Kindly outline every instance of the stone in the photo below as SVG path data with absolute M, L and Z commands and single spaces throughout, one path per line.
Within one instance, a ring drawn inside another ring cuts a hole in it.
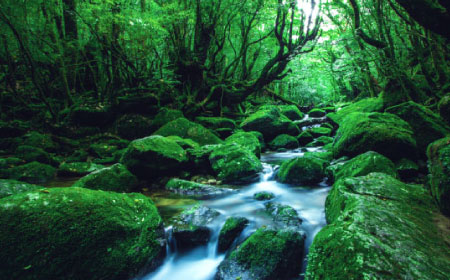
M 259 192 L 254 194 L 254 199 L 260 201 L 272 200 L 276 196 L 273 193 L 269 192 L 268 192 L 262 191 L 264 192 Z
M 337 112 L 327 114 L 327 117 L 336 123 L 340 125 L 342 121 L 345 117 L 351 113 L 357 112 L 366 113 L 378 112 L 382 112 L 384 108 L 383 100 L 380 98 L 366 98 L 350 104 L 344 107 L 337 110 Z
M 221 188 L 214 186 L 195 182 L 179 179 L 173 178 L 168 181 L 165 187 L 168 190 L 181 195 L 197 196 L 203 199 L 212 198 L 231 193 L 234 190 L 229 189 Z
M 159 128 L 165 125 L 170 122 L 180 118 L 184 118 L 184 117 L 183 113 L 179 110 L 171 109 L 164 107 L 160 109 L 158 113 L 155 117 L 153 121 L 153 125 L 157 128 Z
M 321 182 L 325 178 L 324 165 L 324 161 L 320 159 L 312 157 L 299 157 L 283 162 L 278 173 L 277 177 L 279 182 L 298 185 L 315 185 Z
M 290 149 L 295 149 L 299 147 L 299 144 L 297 140 L 294 136 L 292 136 L 285 134 L 281 134 L 269 143 L 269 148 L 273 150 L 280 150 L 285 149 L 283 150 Z
M 225 139 L 225 143 L 230 144 L 235 143 L 251 151 L 255 156 L 259 158 L 261 153 L 261 146 L 260 142 L 256 136 L 253 133 L 240 131 L 233 134 L 227 138 Z
M 293 105 L 282 105 L 277 107 L 281 110 L 281 113 L 287 117 L 292 121 L 302 120 L 303 119 L 305 115 L 301 112 L 297 106 Z
M 218 252 L 225 252 L 230 249 L 233 243 L 239 236 L 243 231 L 249 223 L 249 219 L 242 217 L 229 217 L 225 222 L 220 231 L 218 239 Z

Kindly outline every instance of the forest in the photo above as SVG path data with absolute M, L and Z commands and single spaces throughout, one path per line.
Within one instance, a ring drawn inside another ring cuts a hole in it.
M 0 0 L 0 280 L 96 279 L 129 280 L 189 280 L 450 279 L 450 1 L 443 0 L 12 0 Z

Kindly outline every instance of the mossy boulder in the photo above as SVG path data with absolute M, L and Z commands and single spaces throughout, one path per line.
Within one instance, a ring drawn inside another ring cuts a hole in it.
M 335 113 L 330 113 L 326 116 L 336 123 L 341 125 L 341 121 L 348 115 L 355 112 L 369 113 L 376 112 L 382 112 L 384 108 L 383 102 L 381 98 L 366 98 L 351 104 L 340 109 Z
M 53 140 L 51 136 L 46 134 L 42 134 L 36 131 L 32 131 L 24 135 L 22 145 L 30 146 L 40 148 L 48 152 L 57 152 L 59 149 L 59 145 L 56 144 Z
M 12 179 L 26 182 L 34 184 L 41 184 L 49 182 L 55 178 L 56 170 L 55 168 L 49 165 L 40 163 L 35 161 L 33 162 L 11 168 L 6 171 L 9 179 Z
M 211 164 L 209 158 L 211 154 L 216 148 L 220 147 L 220 145 L 205 145 L 203 146 L 191 149 L 187 149 L 187 154 L 189 159 L 189 163 L 188 165 L 192 170 L 197 172 L 200 173 L 213 174 L 214 172 L 211 166 Z
M 393 160 L 397 160 L 403 158 L 408 158 L 413 159 L 417 156 L 416 146 L 416 142 L 414 138 L 414 134 L 409 124 L 397 116 L 389 113 L 362 113 L 356 112 L 348 115 L 342 122 L 340 127 L 337 132 L 333 147 L 335 158 L 346 156 L 353 157 L 368 151 L 375 151 Z
M 271 216 L 273 221 L 277 228 L 281 229 L 290 228 L 299 230 L 302 223 L 302 221 L 297 212 L 294 208 L 288 205 L 280 204 L 281 203 L 266 202 L 265 205 L 266 212 Z
M 24 145 L 18 146 L 15 152 L 15 156 L 26 161 L 27 162 L 31 162 L 36 161 L 38 162 L 55 166 L 59 165 L 58 161 L 57 161 L 48 153 L 42 149 L 40 148 Z
M 233 134 L 227 138 L 226 137 L 225 143 L 230 144 L 235 143 L 249 150 L 253 153 L 259 158 L 261 153 L 261 146 L 260 142 L 256 136 L 253 133 L 240 131 Z
M 323 136 L 330 136 L 332 132 L 332 129 L 325 127 L 315 127 L 308 129 L 308 130 L 314 138 L 315 138 Z
M 159 260 L 164 251 L 164 233 L 161 219 L 155 206 L 150 199 L 140 194 L 118 194 L 110 192 L 94 191 L 81 188 L 54 188 L 17 194 L 0 200 L 0 239 L 2 243 L 0 270 L 4 279 L 127 279 L 135 275 L 148 264 Z
M 135 114 L 128 114 L 122 116 L 116 121 L 115 126 L 118 135 L 122 138 L 132 140 L 145 137 L 151 135 L 155 130 L 152 121 L 148 118 L 141 115 Z
M 327 136 L 321 136 L 315 139 L 311 142 L 306 145 L 306 147 L 317 147 L 324 146 L 330 144 L 332 144 L 334 140 L 334 138 Z
M 258 192 L 253 195 L 255 196 L 253 196 L 255 200 L 262 201 L 270 200 L 274 198 L 275 198 L 275 196 L 274 194 L 270 192 L 262 191 L 263 192 Z
M 165 125 L 170 122 L 180 118 L 184 118 L 184 114 L 179 110 L 172 109 L 166 108 L 165 107 L 160 109 L 158 113 L 155 117 L 153 121 L 153 125 L 157 128 L 159 128 Z
M 270 141 L 280 134 L 287 134 L 295 136 L 299 134 L 299 129 L 294 123 L 281 113 L 279 109 L 274 106 L 266 106 L 256 112 L 252 114 L 241 123 L 241 128 L 247 131 L 257 131 L 263 134 L 265 141 Z
M 278 181 L 284 183 L 300 185 L 315 185 L 321 182 L 325 178 L 324 165 L 324 160 L 318 158 L 312 157 L 299 157 L 283 162 L 277 175 Z
M 378 153 L 371 151 L 362 154 L 357 156 L 341 165 L 327 169 L 328 173 L 332 174 L 332 178 L 336 181 L 343 178 L 352 177 L 364 176 L 374 172 L 384 173 L 393 177 L 398 177 L 395 165 L 391 160 L 384 156 Z
M 310 143 L 314 140 L 314 138 L 310 132 L 306 130 L 307 131 L 304 131 L 297 136 L 297 140 L 298 140 L 300 146 L 304 146 Z
M 166 138 L 174 141 L 184 149 L 189 149 L 194 148 L 192 149 L 198 148 L 201 146 L 196 142 L 191 139 L 188 139 L 182 138 L 178 136 L 167 136 Z
M 73 162 L 69 163 L 63 163 L 59 166 L 58 171 L 58 176 L 69 177 L 84 176 L 92 172 L 96 171 L 100 169 L 105 168 L 106 167 L 102 165 L 89 162 Z
M 299 147 L 299 144 L 296 138 L 296 137 L 285 134 L 281 134 L 269 143 L 269 148 L 273 150 L 291 149 L 295 149 Z
M 443 97 L 438 104 L 438 107 L 439 113 L 442 119 L 444 119 L 450 126 L 450 93 L 449 93 Z
M 123 155 L 120 161 L 136 176 L 140 179 L 150 179 L 168 174 L 177 173 L 180 169 L 188 160 L 186 151 L 174 141 L 161 136 L 156 135 L 132 141 Z
M 428 166 L 430 173 L 430 179 L 429 183 L 432 195 L 437 202 L 441 210 L 445 215 L 450 216 L 450 137 L 447 137 L 434 142 L 429 146 L 427 151 L 428 157 Z
M 242 217 L 229 217 L 225 222 L 220 231 L 218 239 L 218 251 L 223 252 L 227 251 L 249 223 L 249 219 Z
M 36 185 L 23 182 L 14 180 L 4 179 L 0 179 L 0 199 L 9 196 L 24 192 L 35 191 L 43 188 L 43 187 Z
M 220 180 L 227 183 L 245 183 L 253 181 L 258 178 L 258 174 L 262 169 L 262 165 L 258 158 L 250 151 L 244 147 L 235 143 L 218 146 L 211 154 L 209 158 L 212 168 Z
M 261 149 L 261 151 L 264 151 L 266 147 L 266 146 L 263 134 L 257 131 L 250 131 L 249 133 L 253 134 L 257 138 L 260 143 Z
M 300 120 L 304 118 L 304 114 L 300 111 L 298 107 L 294 105 L 280 105 L 282 106 L 278 106 L 282 114 L 289 118 L 290 120 L 295 121 Z
M 234 120 L 228 118 L 220 117 L 197 117 L 196 119 L 195 117 L 195 122 L 200 124 L 209 129 L 216 130 L 216 129 L 227 128 L 232 130 L 236 128 L 236 124 Z
M 425 107 L 414 102 L 411 101 L 386 109 L 387 112 L 397 115 L 409 124 L 413 131 L 417 146 L 420 150 L 423 157 L 425 157 L 427 148 L 429 144 L 450 134 L 450 127 L 437 115 Z
M 316 236 L 309 251 L 306 279 L 446 279 L 450 273 L 450 246 L 444 240 L 445 233 L 441 231 L 436 223 L 440 218 L 426 189 L 419 185 L 407 185 L 384 173 L 372 173 L 366 176 L 347 178 L 335 183 L 326 201 L 326 215 L 328 223 Z
M 319 108 L 316 108 L 312 109 L 307 113 L 310 118 L 320 118 L 325 116 L 326 115 L 326 111 L 323 110 Z
M 134 191 L 137 185 L 138 181 L 136 177 L 132 173 L 128 171 L 124 165 L 118 163 L 108 167 L 97 170 L 81 178 L 72 185 L 72 187 L 78 187 L 91 189 L 96 190 L 110 191 L 119 192 L 130 192 Z
M 227 257 L 220 265 L 215 279 L 224 280 L 248 280 L 255 279 L 264 280 L 277 279 L 284 280 L 291 279 L 298 276 L 301 271 L 304 247 L 304 235 L 298 231 L 290 230 L 276 230 L 264 227 L 259 229 L 254 233 Z
M 153 135 L 170 136 L 174 135 L 183 138 L 188 138 L 193 140 L 201 145 L 216 144 L 222 143 L 222 140 L 216 136 L 213 132 L 199 124 L 190 121 L 184 118 L 179 118 L 175 120 L 168 123 L 156 131 Z

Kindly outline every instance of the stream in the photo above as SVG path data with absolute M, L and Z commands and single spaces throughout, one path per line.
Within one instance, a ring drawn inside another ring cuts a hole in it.
M 219 211 L 221 215 L 209 226 L 214 234 L 207 245 L 198 247 L 188 251 L 178 252 L 176 245 L 176 240 L 170 237 L 167 247 L 167 255 L 162 267 L 138 280 L 177 280 L 181 279 L 200 280 L 208 280 L 213 279 L 219 265 L 226 255 L 217 253 L 218 236 L 221 228 L 228 217 L 234 216 L 246 217 L 250 222 L 237 241 L 241 242 L 261 226 L 273 223 L 271 218 L 265 214 L 265 201 L 258 201 L 253 198 L 254 194 L 263 191 L 274 193 L 275 197 L 271 201 L 291 206 L 296 210 L 303 221 L 302 228 L 306 232 L 305 249 L 305 257 L 314 237 L 322 227 L 326 225 L 324 210 L 325 200 L 330 187 L 323 183 L 313 188 L 293 186 L 277 182 L 275 178 L 280 162 L 303 155 L 305 151 L 316 152 L 321 148 L 302 148 L 285 152 L 273 152 L 262 154 L 261 159 L 264 169 L 261 173 L 259 182 L 244 186 L 236 192 L 217 198 L 202 200 L 202 205 Z M 155 199 L 156 204 L 161 212 L 171 211 L 171 205 L 158 205 L 158 199 Z M 306 259 L 304 257 L 303 273 L 306 268 Z M 170 234 L 170 226 L 165 230 Z

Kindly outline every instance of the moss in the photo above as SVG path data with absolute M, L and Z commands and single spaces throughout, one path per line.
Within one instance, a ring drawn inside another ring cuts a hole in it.
M 253 134 L 256 138 L 257 136 L 258 141 L 260 142 L 261 150 L 262 152 L 266 147 L 265 142 L 263 134 L 257 131 L 250 131 L 249 133 Z
M 260 156 L 261 150 L 261 146 L 260 142 L 256 136 L 252 133 L 248 132 L 242 132 L 242 131 L 233 134 L 225 140 L 225 143 L 230 144 L 235 143 L 249 150 L 253 153 L 259 158 Z
M 0 179 L 0 198 L 2 198 L 20 193 L 24 192 L 33 191 L 43 188 L 43 187 L 32 184 L 27 183 L 14 180 L 2 179 Z
M 15 152 L 15 156 L 24 160 L 27 162 L 37 161 L 38 162 L 51 165 L 56 166 L 59 164 L 51 155 L 40 148 L 24 145 L 18 146 Z
M 36 131 L 32 131 L 23 136 L 23 140 L 22 145 L 30 146 L 40 148 L 48 152 L 54 152 L 58 151 L 59 147 L 52 139 L 50 135 L 42 134 Z
M 218 241 L 218 252 L 224 252 L 230 248 L 234 240 L 238 237 L 249 223 L 249 220 L 243 217 L 229 217 L 225 222 L 220 231 Z
M 252 181 L 257 177 L 258 172 L 262 171 L 262 165 L 258 158 L 251 152 L 238 144 L 233 143 L 231 144 L 221 145 L 212 152 L 209 158 L 212 168 L 216 173 L 219 179 L 225 182 L 232 183 L 242 183 Z
M 210 129 L 217 130 L 215 129 L 227 128 L 232 130 L 236 128 L 236 124 L 232 119 L 221 117 L 198 117 L 194 120 L 198 123 Z
M 345 118 L 348 115 L 355 112 L 369 113 L 374 112 L 382 112 L 384 108 L 383 102 L 381 98 L 367 98 L 351 104 L 339 110 L 335 113 L 330 113 L 326 116 L 335 122 L 335 123 L 340 124 Z
M 307 131 L 304 131 L 297 136 L 297 139 L 299 143 L 299 145 L 304 146 L 310 143 L 314 140 L 314 138 L 310 132 L 306 130 Z
M 5 158 L 0 158 L 0 170 L 3 170 L 15 167 L 21 165 L 25 164 L 26 162 L 22 159 L 15 157 L 9 157 Z
M 162 229 L 162 221 L 153 202 L 148 198 L 139 194 L 120 194 L 77 188 L 54 188 L 18 194 L 0 200 L 0 239 L 2 243 L 0 270 L 4 279 L 125 279 L 134 275 L 151 261 L 156 259 L 164 250 L 159 241 L 164 237 Z
M 427 155 L 428 153 L 428 167 L 431 175 L 429 183 L 432 195 L 436 200 L 441 210 L 445 215 L 450 216 L 450 137 L 447 137 L 434 142 L 428 148 Z
M 105 166 L 88 162 L 74 162 L 70 163 L 63 163 L 59 166 L 58 171 L 58 175 L 61 176 L 84 176 L 90 173 L 100 169 L 104 168 Z
M 7 122 L 0 120 L 0 138 L 12 138 L 19 137 L 25 134 L 30 127 L 29 124 L 19 120 L 15 120 Z
M 342 122 L 340 127 L 337 132 L 333 147 L 335 158 L 346 156 L 353 157 L 368 151 L 375 151 L 393 160 L 404 158 L 409 158 L 413 159 L 417 156 L 416 143 L 413 137 L 413 132 L 408 124 L 396 115 L 385 113 L 360 113 L 356 112 L 348 115 Z
M 314 240 L 309 252 L 306 279 L 445 279 L 450 272 L 450 254 L 449 245 L 445 243 L 439 230 L 433 221 L 437 211 L 426 191 L 421 185 L 407 185 L 383 173 L 372 173 L 366 176 L 349 178 L 338 181 L 333 187 L 326 201 L 326 215 L 329 224 L 318 233 Z
M 56 169 L 49 165 L 36 162 L 32 162 L 27 164 L 15 167 L 7 170 L 8 178 L 12 179 L 26 182 L 31 183 L 40 184 L 48 182 L 54 179 L 56 173 Z
M 332 129 L 325 127 L 314 127 L 308 130 L 311 134 L 312 136 L 316 138 L 316 137 L 325 136 L 330 136 L 332 132 Z
M 269 143 L 269 147 L 273 150 L 288 149 L 295 149 L 299 147 L 299 144 L 297 140 L 294 136 L 292 136 L 285 134 L 281 134 Z
M 150 179 L 167 174 L 178 172 L 180 167 L 188 160 L 187 155 L 185 150 L 174 141 L 161 136 L 150 136 L 148 137 L 132 141 L 123 155 L 120 162 L 125 165 L 134 175 L 141 179 Z
M 332 144 L 334 140 L 334 138 L 327 136 L 321 136 L 316 139 L 315 139 L 310 143 L 305 146 L 308 147 L 315 147 L 324 146 L 330 144 Z
M 95 143 L 90 145 L 89 148 L 89 152 L 96 157 L 101 158 L 99 159 L 109 158 L 113 156 L 114 152 L 115 152 L 119 149 L 118 148 L 116 145 L 112 145 L 108 143 L 104 142 L 106 143 Z
M 219 138 L 212 132 L 201 125 L 190 121 L 184 118 L 180 118 L 166 124 L 155 132 L 154 131 L 154 135 L 169 136 L 173 135 L 178 136 L 182 138 L 188 138 L 193 140 L 201 145 L 216 144 L 222 143 L 222 140 Z
M 201 146 L 196 142 L 191 139 L 185 139 L 178 136 L 168 136 L 166 138 L 174 141 L 184 149 L 197 148 Z
M 282 106 L 278 106 L 282 114 L 289 118 L 289 119 L 293 121 L 300 120 L 304 118 L 304 114 L 299 110 L 297 106 L 293 105 L 280 105 Z
M 170 179 L 166 185 L 166 189 L 173 190 L 190 190 L 190 191 L 194 190 L 198 190 L 205 186 L 204 184 L 197 183 L 195 182 L 178 179 L 173 179 L 175 178 L 171 179 Z
M 325 116 L 326 115 L 326 111 L 323 110 L 318 108 L 315 108 L 313 109 L 308 112 L 308 116 L 312 118 L 320 118 Z
M 299 157 L 284 162 L 281 166 L 278 175 L 278 180 L 283 183 L 295 184 L 302 185 L 302 184 L 309 185 L 314 185 L 319 183 L 325 178 L 324 165 L 324 161 L 320 159 L 311 157 Z
M 118 135 L 122 138 L 132 140 L 145 137 L 150 135 L 156 130 L 153 125 L 152 121 L 146 117 L 136 114 L 128 114 L 122 116 L 116 121 L 115 126 Z
M 297 211 L 291 206 L 278 203 L 269 202 L 265 204 L 266 211 L 272 218 L 275 223 L 281 228 L 291 227 L 300 228 L 302 221 L 299 217 Z
M 254 199 L 260 201 L 270 200 L 274 198 L 276 196 L 273 193 L 269 192 L 262 191 L 264 192 L 259 192 L 254 194 Z
M 443 97 L 438 104 L 438 108 L 440 116 L 450 125 L 450 93 L 449 93 Z
M 419 172 L 419 166 L 414 161 L 405 158 L 400 160 L 395 163 L 396 169 L 401 179 L 407 181 L 416 178 Z
M 425 157 L 427 148 L 429 144 L 450 134 L 450 127 L 437 115 L 425 107 L 414 102 L 410 101 L 387 109 L 385 111 L 394 114 L 400 117 L 410 125 L 414 133 L 414 137 L 417 143 L 417 146 L 420 150 L 423 157 Z
M 165 108 L 161 108 L 157 115 L 155 117 L 153 121 L 153 125 L 158 128 L 159 128 L 170 122 L 180 118 L 184 118 L 184 116 L 182 112 L 181 111 L 167 108 L 163 107 Z

